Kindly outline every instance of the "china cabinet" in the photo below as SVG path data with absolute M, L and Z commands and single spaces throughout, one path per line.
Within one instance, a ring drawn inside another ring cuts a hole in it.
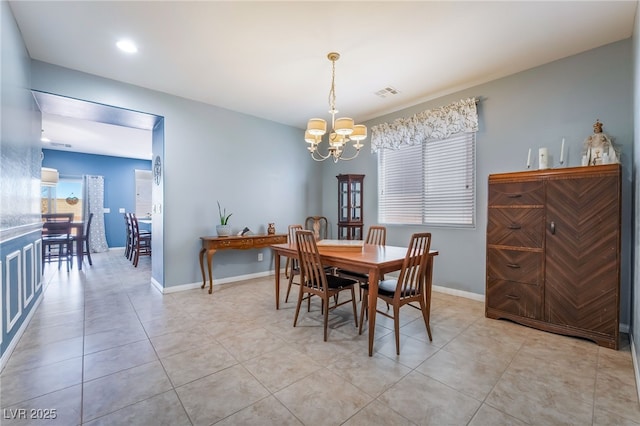
M 341 174 L 337 176 L 338 182 L 338 239 L 361 240 L 363 237 L 363 182 L 365 175 L 357 174 Z

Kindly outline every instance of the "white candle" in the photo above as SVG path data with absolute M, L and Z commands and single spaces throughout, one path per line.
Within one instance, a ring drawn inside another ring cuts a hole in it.
M 565 138 L 563 138 L 562 141 L 561 149 L 560 160 L 560 164 L 563 164 L 564 160 L 564 159 L 563 155 L 564 151 Z
M 531 148 L 529 148 L 527 162 L 527 168 L 530 168 L 531 164 Z

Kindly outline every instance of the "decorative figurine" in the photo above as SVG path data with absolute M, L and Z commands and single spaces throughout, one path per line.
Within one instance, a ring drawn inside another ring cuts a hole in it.
M 616 151 L 612 142 L 607 135 L 602 132 L 603 123 L 601 123 L 598 118 L 593 126 L 594 132 L 591 136 L 587 137 L 584 142 L 584 147 L 582 163 L 584 165 L 595 165 L 619 163 L 619 155 Z
M 274 223 L 270 223 L 269 222 L 267 231 L 269 235 L 272 235 L 276 233 L 276 231 Z

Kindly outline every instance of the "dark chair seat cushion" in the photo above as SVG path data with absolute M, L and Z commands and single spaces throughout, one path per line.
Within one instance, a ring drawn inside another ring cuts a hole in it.
M 328 287 L 334 289 L 338 289 L 348 287 L 358 283 L 357 282 L 348 278 L 344 278 L 329 274 L 326 274 Z
M 379 295 L 383 295 L 388 297 L 392 297 L 394 296 L 397 284 L 397 279 L 386 279 L 388 280 L 383 280 L 379 282 L 378 293 Z M 369 291 L 369 284 L 361 284 L 360 286 L 364 291 Z M 402 295 L 402 297 L 406 297 L 410 295 L 410 291 L 405 291 L 405 294 Z

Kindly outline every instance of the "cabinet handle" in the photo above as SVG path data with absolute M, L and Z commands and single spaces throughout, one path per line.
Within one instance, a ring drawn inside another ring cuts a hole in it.
M 555 235 L 556 227 L 555 223 L 553 220 L 550 224 L 550 228 L 551 234 Z
M 508 226 L 509 229 L 516 230 L 521 229 L 521 225 L 517 224 L 512 224 Z
M 507 265 L 509 268 L 518 269 L 520 268 L 520 265 L 519 264 L 509 263 Z
M 519 194 L 507 194 L 508 198 L 518 198 L 522 197 L 522 194 L 518 193 Z
M 519 300 L 520 298 L 519 296 L 511 295 L 508 294 L 504 296 L 506 297 L 506 298 L 514 300 Z

